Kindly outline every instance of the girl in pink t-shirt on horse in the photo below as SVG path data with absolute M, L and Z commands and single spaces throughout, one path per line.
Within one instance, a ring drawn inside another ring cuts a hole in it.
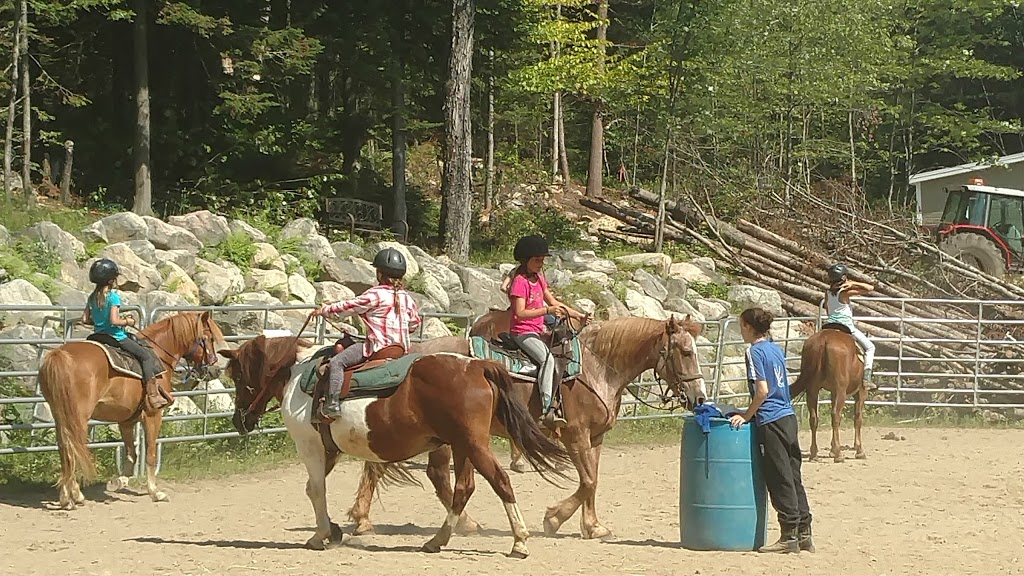
M 551 409 L 555 364 L 551 350 L 539 336 L 545 332 L 544 317 L 549 314 L 559 318 L 568 315 L 586 325 L 589 321 L 589 317 L 561 302 L 551 293 L 541 271 L 546 257 L 550 255 L 548 243 L 542 236 L 532 235 L 519 239 L 514 250 L 514 257 L 519 265 L 511 274 L 508 289 L 511 307 L 510 335 L 522 351 L 538 365 L 537 377 L 542 405 L 541 424 L 551 427 L 559 427 L 567 423 Z

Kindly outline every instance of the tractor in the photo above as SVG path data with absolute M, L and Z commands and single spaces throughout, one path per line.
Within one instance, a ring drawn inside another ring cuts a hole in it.
M 1002 277 L 1008 273 L 1020 273 L 1024 267 L 1024 249 L 1021 244 L 1024 231 L 1024 191 L 1007 188 L 1000 188 L 973 183 L 949 191 L 940 222 L 934 229 L 935 239 L 943 252 L 958 258 L 986 273 L 996 277 Z

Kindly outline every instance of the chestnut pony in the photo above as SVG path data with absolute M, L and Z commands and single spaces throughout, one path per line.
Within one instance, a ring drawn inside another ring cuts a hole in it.
M 96 468 L 87 444 L 88 419 L 118 423 L 125 448 L 125 455 L 119 476 L 108 482 L 107 490 L 116 491 L 126 488 L 136 462 L 135 425 L 141 418 L 146 438 L 147 489 L 152 501 L 165 501 L 169 498 L 156 487 L 157 440 L 162 421 L 163 409 L 153 413 L 143 408 L 144 389 L 140 379 L 125 376 L 111 368 L 107 355 L 94 342 L 66 342 L 45 355 L 40 367 L 38 378 L 42 394 L 49 405 L 54 419 L 62 472 L 58 483 L 60 508 L 70 510 L 85 502 L 78 480 L 79 476 L 90 482 L 96 477 Z M 212 320 L 210 311 L 174 314 L 142 329 L 139 339 L 149 344 L 165 369 L 160 379 L 160 387 L 169 394 L 174 366 L 183 357 L 197 370 L 215 368 L 218 361 L 215 348 L 226 345 L 220 327 Z
M 573 494 L 547 509 L 543 526 L 546 534 L 553 535 L 582 505 L 581 532 L 582 538 L 602 538 L 612 534 L 598 520 L 595 505 L 599 463 L 604 436 L 616 423 L 622 395 L 626 387 L 646 370 L 652 370 L 667 383 L 670 390 L 689 408 L 704 401 L 707 393 L 696 349 L 696 339 L 703 327 L 688 316 L 682 322 L 673 318 L 663 321 L 634 317 L 619 318 L 591 324 L 579 332 L 583 352 L 581 376 L 574 382 L 561 385 L 561 396 L 567 425 L 561 429 L 561 438 L 579 475 L 579 486 Z M 355 535 L 374 531 L 368 515 L 377 484 L 384 479 L 378 471 L 366 466 L 349 516 L 356 524 Z M 430 453 L 427 473 L 441 502 L 447 507 L 452 500 L 449 469 L 451 454 L 443 447 Z M 414 346 L 413 350 L 426 353 L 445 352 L 469 354 L 469 341 L 460 335 L 427 340 Z M 540 416 L 540 403 L 534 382 L 514 380 L 512 391 L 528 407 L 535 418 Z M 473 331 L 482 335 L 490 331 L 506 329 L 499 310 L 483 316 L 474 326 Z M 465 513 L 458 521 L 460 531 L 473 533 L 479 526 Z M 508 437 L 497 429 L 492 429 L 493 434 Z
M 375 464 L 377 470 L 400 469 L 398 476 L 411 479 L 401 466 L 406 459 L 447 446 L 454 457 L 456 482 L 453 497 L 444 503 L 447 515 L 437 534 L 422 546 L 425 552 L 438 552 L 449 543 L 452 532 L 475 488 L 474 470 L 479 471 L 502 501 L 515 539 L 510 556 L 524 559 L 528 554 L 525 542 L 529 535 L 509 479 L 490 447 L 491 431 L 498 430 L 512 438 L 522 449 L 529 461 L 541 471 L 562 475 L 556 465 L 570 459 L 562 447 L 546 438 L 526 408 L 513 393 L 511 378 L 501 363 L 448 353 L 423 355 L 415 359 L 393 393 L 384 397 L 360 397 L 343 400 L 341 414 L 329 424 L 331 437 L 343 453 Z M 305 344 L 299 338 L 259 336 L 235 350 L 221 350 L 220 354 L 230 359 L 226 371 L 236 385 L 236 427 L 241 435 L 253 431 L 271 398 L 281 398 L 281 416 L 309 473 L 305 491 L 314 508 L 317 529 L 305 545 L 314 549 L 324 549 L 327 543 L 341 542 L 341 528 L 330 520 L 326 497 L 326 477 L 336 464 L 337 454 L 329 455 L 319 431 L 312 425 L 313 399 L 299 387 L 305 367 L 297 364 Z

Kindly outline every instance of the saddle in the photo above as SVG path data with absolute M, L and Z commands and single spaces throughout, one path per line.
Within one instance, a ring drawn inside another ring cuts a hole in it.
M 109 365 L 114 372 L 127 377 L 142 380 L 141 362 L 118 345 L 117 341 L 105 334 L 94 333 L 89 335 L 84 341 L 98 347 L 106 354 Z M 135 340 L 146 349 L 148 353 L 153 354 L 148 342 Z M 154 374 L 154 378 L 161 376 L 167 370 L 162 370 L 158 373 Z M 162 367 L 162 363 L 155 364 Z
M 821 330 L 833 330 L 845 333 L 846 334 L 852 336 L 852 332 L 848 325 L 833 322 L 823 324 Z M 854 339 L 858 357 L 863 363 L 864 359 L 864 351 L 860 343 Z
M 324 422 L 334 421 L 330 416 L 324 414 L 322 410 L 326 402 L 329 390 L 330 372 L 330 360 L 339 352 L 352 345 L 358 345 L 352 338 L 347 335 L 331 346 L 320 350 L 313 355 L 310 360 L 320 359 L 314 371 L 318 376 L 312 392 L 314 413 L 320 415 Z M 353 374 L 379 367 L 391 361 L 405 356 L 405 348 L 399 345 L 392 345 L 379 350 L 363 361 L 347 368 L 344 374 L 344 381 L 340 393 L 340 399 L 345 400 L 351 394 Z

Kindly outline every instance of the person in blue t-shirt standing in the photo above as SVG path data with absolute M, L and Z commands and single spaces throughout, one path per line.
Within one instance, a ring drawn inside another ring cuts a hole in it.
M 130 316 L 122 318 L 120 312 L 122 301 L 115 287 L 120 271 L 116 263 L 108 258 L 102 258 L 95 261 L 90 269 L 89 279 L 95 286 L 88 299 L 82 318 L 83 324 L 92 324 L 95 330 L 86 338 L 103 344 L 120 348 L 133 356 L 140 362 L 147 402 L 151 411 L 156 411 L 169 406 L 173 403 L 173 398 L 165 398 L 159 384 L 158 377 L 166 371 L 153 352 L 146 346 L 124 330 L 125 326 L 135 326 L 135 320 Z
M 744 423 L 754 419 L 762 454 L 765 480 L 772 504 L 776 511 L 781 530 L 781 537 L 776 543 L 759 548 L 759 552 L 785 553 L 797 553 L 801 550 L 814 552 L 811 530 L 811 515 L 801 476 L 801 453 L 799 444 L 797 419 L 791 403 L 785 352 L 768 337 L 774 317 L 764 309 L 755 307 L 744 310 L 740 317 L 741 334 L 745 342 L 751 345 L 747 352 L 748 382 L 751 402 L 745 413 L 733 415 L 730 420 L 733 427 L 738 428 Z

